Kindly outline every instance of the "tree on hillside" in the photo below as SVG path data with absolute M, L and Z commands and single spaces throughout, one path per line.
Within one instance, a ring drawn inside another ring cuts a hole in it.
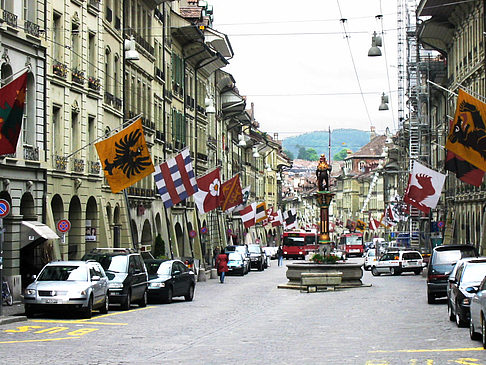
M 334 161 L 342 161 L 347 157 L 348 153 L 348 149 L 344 148 L 339 151 L 339 152 L 334 155 Z
M 287 149 L 283 149 L 285 150 L 283 152 L 290 158 L 288 159 L 294 160 L 295 157 L 293 153 Z
M 315 161 L 319 160 L 319 156 L 314 148 L 306 148 L 302 146 L 299 146 L 299 150 L 298 157 L 296 158 L 309 161 Z

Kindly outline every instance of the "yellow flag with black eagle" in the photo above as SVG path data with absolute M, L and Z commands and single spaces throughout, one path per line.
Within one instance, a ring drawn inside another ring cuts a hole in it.
M 365 230 L 366 230 L 366 223 L 363 221 L 358 219 L 356 225 L 356 229 L 362 232 Z
M 95 144 L 102 166 L 105 176 L 113 193 L 116 193 L 134 184 L 143 178 L 151 174 L 155 171 L 150 154 L 145 141 L 141 119 L 139 119 L 127 127 L 113 136 Z

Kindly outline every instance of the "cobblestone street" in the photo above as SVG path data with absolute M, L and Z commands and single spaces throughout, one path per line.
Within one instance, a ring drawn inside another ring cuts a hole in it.
M 64 317 L 37 317 L 26 322 L 8 324 L 0 327 L 0 343 L 1 363 L 8 363 L 105 364 L 151 363 L 158 364 L 227 364 L 231 363 L 270 364 L 414 364 L 486 364 L 486 353 L 478 342 L 470 341 L 467 328 L 459 328 L 447 319 L 445 302 L 434 305 L 426 304 L 424 277 L 407 274 L 397 277 L 385 275 L 374 277 L 368 272 L 364 273 L 363 282 L 373 286 L 333 292 L 303 293 L 292 290 L 277 289 L 277 285 L 286 282 L 285 267 L 279 267 L 272 260 L 272 266 L 263 272 L 253 271 L 245 277 L 229 276 L 223 285 L 216 280 L 198 283 L 194 302 L 184 302 L 182 298 L 169 305 L 150 305 L 144 309 L 133 306 L 130 312 L 119 311 L 115 306 L 106 316 L 96 316 L 89 320 L 80 320 Z

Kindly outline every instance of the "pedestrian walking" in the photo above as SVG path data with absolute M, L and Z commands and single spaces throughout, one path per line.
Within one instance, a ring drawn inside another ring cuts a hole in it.
M 227 271 L 228 273 L 228 269 L 227 262 L 228 264 L 228 259 L 227 255 L 223 252 L 222 252 L 217 256 L 216 261 L 216 266 L 220 280 L 221 283 L 224 283 L 225 275 Z
M 278 266 L 282 266 L 283 264 L 283 251 L 281 246 L 278 246 L 277 253 L 278 262 Z

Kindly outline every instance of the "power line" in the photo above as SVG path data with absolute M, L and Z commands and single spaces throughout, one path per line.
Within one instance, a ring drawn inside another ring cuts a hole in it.
M 312 96 L 332 96 L 355 95 L 364 95 L 362 94 L 371 95 L 380 95 L 382 91 L 370 91 L 366 92 L 360 91 L 362 92 L 345 92 L 323 93 L 304 93 L 282 94 L 258 94 L 244 93 L 245 96 L 258 97 L 292 97 L 305 96 L 303 97 Z M 397 93 L 397 90 L 392 91 Z
M 339 0 L 336 0 L 341 18 L 341 22 L 343 27 L 345 38 L 347 42 L 348 48 L 351 58 L 356 78 L 358 85 L 362 98 L 362 99 L 366 112 L 370 125 L 371 126 L 373 125 L 370 116 L 364 97 L 364 96 L 359 78 L 357 71 L 356 66 L 352 52 L 351 47 L 349 40 L 349 36 L 346 27 L 345 22 L 346 24 L 346 19 L 342 17 L 342 13 L 340 5 Z

